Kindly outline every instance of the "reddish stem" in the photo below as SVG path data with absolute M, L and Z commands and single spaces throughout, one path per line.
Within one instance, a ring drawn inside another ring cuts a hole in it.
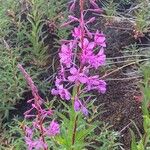
M 84 9 L 84 0 L 80 0 L 80 4 L 79 2 L 80 6 L 80 20 L 79 24 L 80 22 L 81 32 L 81 40 L 80 38 L 81 44 L 81 52 L 85 51 L 84 50 L 84 43 L 83 45 L 84 40 L 84 36 L 85 32 L 84 27 L 84 13 L 83 15 Z M 74 145 L 76 136 L 77 124 L 78 119 L 78 115 L 76 116 L 75 117 L 75 118 L 73 130 L 72 141 L 72 145 Z M 80 89 L 80 85 L 78 85 L 77 88 L 77 96 L 78 94 Z M 80 64 L 80 72 L 82 72 L 83 66 L 84 65 Z M 74 100 L 75 102 L 75 98 L 74 96 Z M 73 148 L 71 149 L 73 150 Z
M 34 103 L 37 113 L 37 122 L 40 128 L 39 129 L 41 135 L 40 135 L 42 139 L 43 143 L 47 143 L 45 141 L 44 134 L 43 119 L 41 112 L 42 108 L 41 107 L 41 102 L 42 98 L 39 96 L 37 87 L 35 86 L 33 81 L 31 77 L 29 75 L 21 65 L 18 65 L 18 67 L 24 76 L 32 92 L 32 94 L 34 97 Z M 48 148 L 46 147 L 44 147 L 44 150 L 48 150 Z
M 80 20 L 81 34 L 81 40 L 82 52 L 84 48 L 83 41 L 85 32 L 84 29 L 84 13 L 83 15 L 84 7 L 84 0 L 80 0 Z
M 78 116 L 79 115 L 75 116 L 75 118 L 73 130 L 72 143 L 73 146 L 75 142 L 76 133 L 77 125 Z

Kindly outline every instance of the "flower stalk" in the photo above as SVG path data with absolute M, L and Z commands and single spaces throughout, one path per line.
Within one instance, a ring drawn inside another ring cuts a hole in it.
M 83 42 L 84 36 L 84 31 L 85 33 L 84 28 L 84 17 L 83 13 L 84 9 L 84 0 L 80 0 L 80 22 L 79 22 L 81 29 L 81 40 L 80 38 L 81 44 L 81 53 L 84 48 L 84 44 Z M 74 124 L 72 138 L 72 147 L 74 145 L 76 136 L 77 124 L 78 118 L 78 114 L 76 114 L 74 120 Z M 80 86 L 81 85 L 77 85 L 77 88 L 76 95 L 79 95 L 80 91 L 79 92 Z M 80 70 L 81 73 L 82 71 L 82 66 L 81 65 L 83 64 L 80 64 L 80 68 L 79 66 Z M 75 97 L 77 96 L 74 96 L 73 103 L 73 107 L 75 104 L 74 105 L 75 102 Z M 71 149 L 73 150 L 73 148 Z
M 53 113 L 52 109 L 48 110 L 42 107 L 43 103 L 44 105 L 44 100 L 42 99 L 38 93 L 38 90 L 33 81 L 29 75 L 22 66 L 22 65 L 19 64 L 18 67 L 20 71 L 21 71 L 27 82 L 31 90 L 32 94 L 34 98 L 30 100 L 28 100 L 28 103 L 31 103 L 32 108 L 28 110 L 24 113 L 26 119 L 31 118 L 33 119 L 32 127 L 31 125 L 30 127 L 24 124 L 23 128 L 25 135 L 25 140 L 28 150 L 39 149 L 48 150 L 48 145 L 47 145 L 45 137 L 48 136 L 54 136 L 60 133 L 59 125 L 58 123 L 53 121 L 51 122 L 49 127 L 45 127 L 44 124 L 45 118 L 52 115 Z M 39 133 L 39 136 L 35 141 L 34 136 L 35 131 L 36 133 L 36 128 L 37 129 Z M 37 111 L 35 115 L 30 112 L 33 110 Z
M 72 147 L 75 143 L 76 133 L 77 127 L 78 115 L 77 113 L 74 119 L 74 124 L 72 138 Z M 73 148 L 71 149 L 73 150 Z
M 78 26 L 73 29 L 72 34 L 72 39 L 68 40 L 63 40 L 63 42 L 59 54 L 60 60 L 60 64 L 61 68 L 56 78 L 55 87 L 57 88 L 52 89 L 52 95 L 59 95 L 62 99 L 67 101 L 71 99 L 72 103 L 72 108 L 74 108 L 74 115 L 72 115 L 74 121 L 73 125 L 72 138 L 72 147 L 76 142 L 76 135 L 77 131 L 79 114 L 76 112 L 80 112 L 87 116 L 88 116 L 88 111 L 86 107 L 86 103 L 87 103 L 85 99 L 79 98 L 86 93 L 92 90 L 97 90 L 101 93 L 105 93 L 106 89 L 106 85 L 105 81 L 101 80 L 98 75 L 93 76 L 89 73 L 91 69 L 97 69 L 105 63 L 105 59 L 106 57 L 104 53 L 104 48 L 106 47 L 104 34 L 97 31 L 96 33 L 90 32 L 88 28 L 88 24 L 92 23 L 95 19 L 95 17 L 90 18 L 89 20 L 85 20 L 86 11 L 101 12 L 95 0 L 88 0 L 93 8 L 85 10 L 84 8 L 85 0 L 79 0 L 80 14 L 80 19 L 75 16 L 69 15 L 69 21 L 61 26 L 66 26 L 74 22 L 78 22 Z M 72 0 L 74 1 L 70 7 L 70 11 L 74 14 L 74 9 L 76 4 L 76 0 Z M 71 95 L 70 90 L 73 86 L 73 92 Z

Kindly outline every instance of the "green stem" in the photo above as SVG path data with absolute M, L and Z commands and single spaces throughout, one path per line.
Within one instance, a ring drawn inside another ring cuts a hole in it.
M 76 136 L 77 125 L 78 115 L 75 115 L 74 125 L 73 128 L 72 141 L 72 147 L 74 145 Z M 73 147 L 72 150 L 74 149 Z
M 147 132 L 146 132 L 143 137 L 143 143 L 145 149 L 149 140 L 149 136 Z

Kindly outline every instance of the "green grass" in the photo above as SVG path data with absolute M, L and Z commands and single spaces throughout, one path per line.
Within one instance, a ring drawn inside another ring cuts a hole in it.
M 48 74 L 53 69 L 50 69 L 49 64 L 51 64 L 49 49 L 50 49 L 49 44 L 55 44 L 50 52 L 53 52 L 58 43 L 55 38 L 53 43 L 50 39 L 46 39 L 50 41 L 45 44 L 45 39 L 52 34 L 56 34 L 57 38 L 66 38 L 68 35 L 66 30 L 60 29 L 58 23 L 61 23 L 65 17 L 68 11 L 62 11 L 62 9 L 65 9 L 65 0 L 62 0 L 58 2 L 54 0 L 47 1 L 43 0 L 22 1 L 14 0 L 1 0 L 0 11 L 0 67 L 0 91 L 1 89 L 0 98 L 0 102 L 1 122 L 4 118 L 8 119 L 9 115 L 9 110 L 12 110 L 17 103 L 22 100 L 22 95 L 26 88 L 26 84 L 23 80 L 21 75 L 17 68 L 17 64 L 19 63 L 23 64 L 30 73 L 35 82 L 37 83 L 41 91 L 45 94 L 49 92 L 50 84 L 44 80 L 49 77 Z M 48 28 L 50 28 L 50 22 L 57 26 L 57 28 L 54 28 L 53 33 L 50 32 Z M 43 74 L 47 74 L 45 78 L 42 78 Z M 45 26 L 47 29 L 44 30 Z M 59 17 L 61 14 L 61 18 Z

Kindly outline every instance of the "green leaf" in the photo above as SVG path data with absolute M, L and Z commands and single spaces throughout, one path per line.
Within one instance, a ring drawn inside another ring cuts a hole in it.
M 137 146 L 137 150 L 145 150 L 142 140 L 141 139 Z
M 137 147 L 135 136 L 134 132 L 130 129 L 131 137 L 132 137 L 131 146 L 131 150 L 138 150 Z

